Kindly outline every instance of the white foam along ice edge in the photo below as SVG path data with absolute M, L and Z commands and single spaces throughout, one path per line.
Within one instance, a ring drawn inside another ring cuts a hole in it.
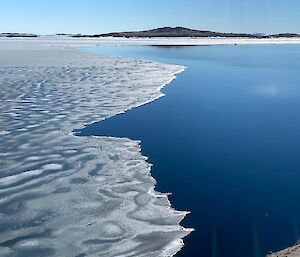
M 183 71 L 183 66 L 168 65 L 147 61 L 107 57 L 81 52 L 69 47 L 64 48 L 48 47 L 42 44 L 18 41 L 15 45 L 10 43 L 0 43 L 0 86 L 1 90 L 0 113 L 0 197 L 0 256 L 7 256 L 144 256 L 171 256 L 177 253 L 183 245 L 182 239 L 193 230 L 181 227 L 180 222 L 188 212 L 173 210 L 167 195 L 155 191 L 156 182 L 151 175 L 151 165 L 141 153 L 140 142 L 122 138 L 98 137 L 74 137 L 71 131 L 84 125 L 99 121 L 162 97 L 161 88 L 173 80 L 176 74 Z

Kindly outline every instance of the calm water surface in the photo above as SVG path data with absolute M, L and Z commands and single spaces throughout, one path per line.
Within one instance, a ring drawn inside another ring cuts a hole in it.
M 186 65 L 187 70 L 163 90 L 166 96 L 150 104 L 132 110 L 102 122 L 93 124 L 81 131 L 81 135 L 107 135 L 141 140 L 143 154 L 149 156 L 154 166 L 152 172 L 158 182 L 157 189 L 163 192 L 172 192 L 170 199 L 174 207 L 181 210 L 190 210 L 191 214 L 182 222 L 182 226 L 195 228 L 195 232 L 185 239 L 186 246 L 177 256 L 226 257 L 262 257 L 269 251 L 274 251 L 292 244 L 299 238 L 300 220 L 300 59 L 300 46 L 284 45 L 280 46 L 270 45 L 268 46 L 227 46 L 169 47 L 142 46 L 138 47 L 99 47 L 89 50 L 100 53 L 153 60 L 165 63 Z

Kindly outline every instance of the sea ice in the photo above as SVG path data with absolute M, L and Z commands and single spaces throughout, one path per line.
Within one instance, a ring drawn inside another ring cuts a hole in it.
M 75 137 L 71 132 L 95 121 L 99 121 L 156 99 L 162 96 L 160 88 L 173 79 L 176 73 L 182 71 L 182 66 L 166 65 L 153 62 L 119 58 L 110 58 L 77 51 L 67 46 L 63 49 L 42 44 L 19 41 L 13 44 L 0 43 L 0 207 L 0 256 L 55 256 L 59 257 L 92 256 L 173 256 L 182 246 L 182 239 L 192 231 L 178 225 L 187 213 L 173 210 L 166 195 L 154 191 L 156 181 L 150 175 L 151 166 L 141 154 L 139 142 L 127 139 L 100 137 Z

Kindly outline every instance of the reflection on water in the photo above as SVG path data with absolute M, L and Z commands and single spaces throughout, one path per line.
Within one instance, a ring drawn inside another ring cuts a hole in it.
M 257 94 L 268 97 L 277 97 L 284 94 L 287 89 L 288 91 L 288 86 L 286 87 L 282 87 L 278 85 L 261 85 L 263 86 L 258 86 L 255 91 Z
M 270 250 L 274 251 L 292 244 L 299 238 L 300 207 L 298 203 L 300 195 L 299 185 L 300 173 L 299 153 L 300 149 L 300 75 L 298 71 L 300 66 L 300 47 L 290 45 L 280 46 L 225 46 L 169 48 L 161 47 L 102 47 L 90 50 L 101 53 L 154 60 L 166 63 L 181 64 L 189 67 L 172 84 L 163 90 L 166 96 L 152 103 L 130 111 L 123 115 L 119 115 L 100 123 L 93 124 L 82 131 L 82 135 L 107 135 L 141 140 L 143 153 L 149 157 L 154 166 L 152 172 L 158 183 L 158 191 L 172 192 L 171 201 L 176 209 L 191 210 L 191 214 L 182 222 L 185 227 L 193 227 L 197 230 L 185 240 L 186 246 L 178 256 L 227 257 L 262 257 Z

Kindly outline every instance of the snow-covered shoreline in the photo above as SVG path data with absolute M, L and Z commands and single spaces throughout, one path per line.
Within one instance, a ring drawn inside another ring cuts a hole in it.
M 209 45 L 242 45 L 265 44 L 300 44 L 300 38 L 271 38 L 267 39 L 237 38 L 169 38 L 114 38 L 110 37 L 96 38 L 75 38 L 63 36 L 42 36 L 38 38 L 0 38 L 0 45 L 4 42 L 9 42 L 13 43 L 18 42 L 34 44 L 38 44 L 62 46 L 66 46 L 81 47 L 95 45 L 156 45 L 171 46 L 176 45 L 180 46 Z
M 300 255 L 300 245 L 298 244 L 294 246 L 281 251 L 276 253 L 272 253 L 267 256 L 268 257 L 299 257 Z

